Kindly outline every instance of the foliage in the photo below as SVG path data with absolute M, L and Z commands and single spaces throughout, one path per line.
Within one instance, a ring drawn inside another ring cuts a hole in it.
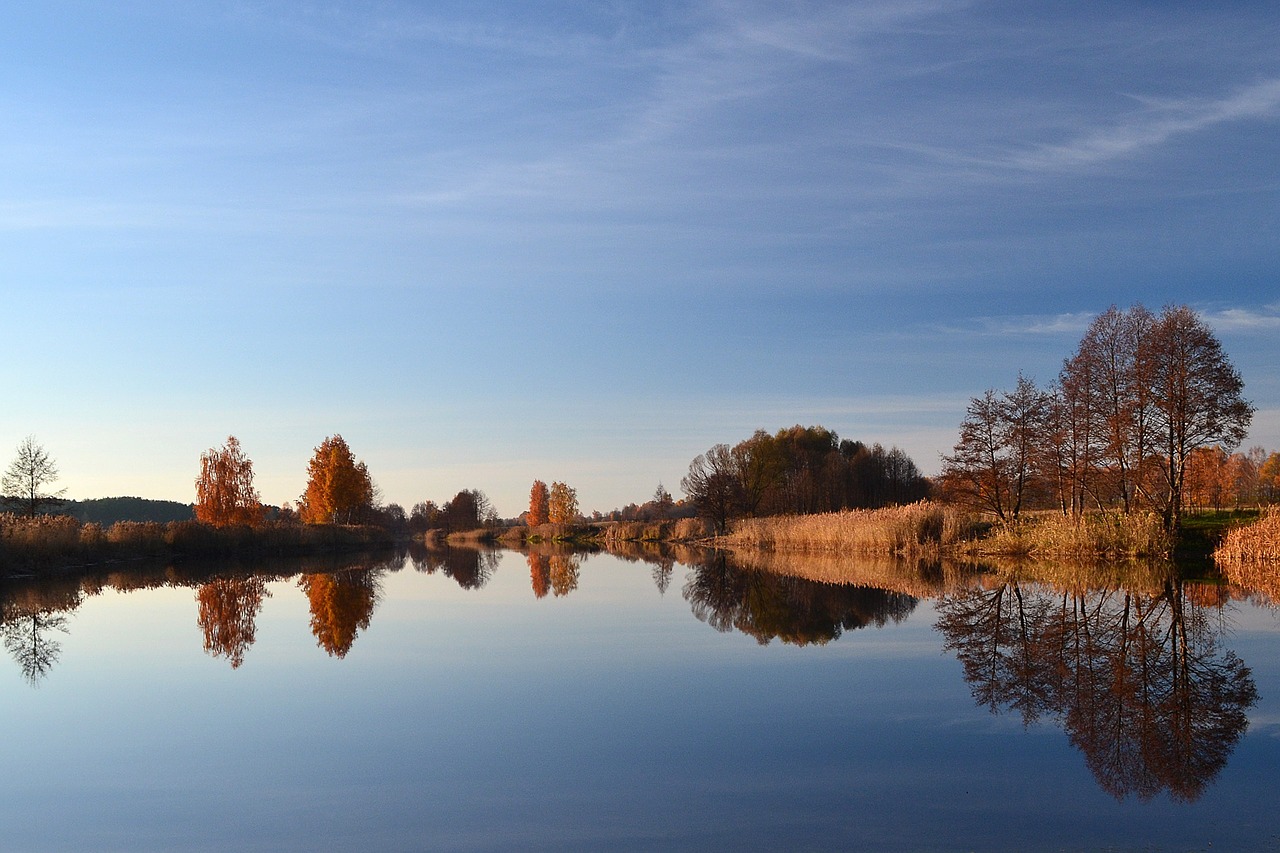
M 549 491 L 546 483 L 540 480 L 535 480 L 531 488 L 529 506 L 525 524 L 530 527 L 535 527 L 549 522 Z
M 216 527 L 236 525 L 255 526 L 263 522 L 263 509 L 259 495 L 253 484 L 252 462 L 244 453 L 236 437 L 230 435 L 222 448 L 211 448 L 200 457 L 201 470 L 195 484 L 197 497 L 195 512 L 197 520 Z
M 51 493 L 45 488 L 60 477 L 57 465 L 44 447 L 37 442 L 33 436 L 27 436 L 19 445 L 14 459 L 0 481 L 0 491 L 5 497 L 5 501 L 32 518 L 45 509 L 60 505 L 66 489 Z
M 68 501 L 60 512 L 86 523 L 95 523 L 108 527 L 119 521 L 153 521 L 157 522 L 186 521 L 195 519 L 193 505 L 174 501 L 145 499 L 136 497 L 112 497 L 77 501 Z
M 370 515 L 374 502 L 374 486 L 365 463 L 357 461 L 348 445 L 340 434 L 325 439 L 315 451 L 308 467 L 308 485 L 299 502 L 299 515 L 305 524 L 349 524 L 362 522 Z
M 578 503 L 576 490 L 564 483 L 558 481 L 551 484 L 548 501 L 548 521 L 553 524 L 572 524 L 577 520 L 579 513 Z
M 719 531 L 727 531 L 729 520 L 741 517 L 820 513 L 857 508 L 870 508 L 916 501 L 928 496 L 929 484 L 909 457 L 897 448 L 886 450 L 878 444 L 869 448 L 859 442 L 840 440 L 837 434 L 821 426 L 805 427 L 797 425 L 771 435 L 762 430 L 734 446 L 718 444 L 693 459 L 680 487 L 696 506 L 699 515 L 711 521 Z

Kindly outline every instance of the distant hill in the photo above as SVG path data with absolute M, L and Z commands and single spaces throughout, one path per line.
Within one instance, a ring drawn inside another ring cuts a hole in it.
M 112 497 L 79 501 L 68 501 L 56 511 L 74 517 L 85 523 L 94 522 L 106 527 L 120 521 L 155 522 L 184 521 L 195 519 L 193 505 L 172 501 L 147 499 L 136 497 Z

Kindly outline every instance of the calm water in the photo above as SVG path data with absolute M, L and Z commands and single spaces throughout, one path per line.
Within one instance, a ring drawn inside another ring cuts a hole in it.
M 865 572 L 880 588 L 844 586 L 739 569 L 714 559 L 650 562 L 632 558 L 454 551 L 446 558 L 417 553 L 328 574 L 329 564 L 280 564 L 261 574 L 183 570 L 6 588 L 0 685 L 5 737 L 0 846 L 11 850 L 834 849 L 901 850 L 1280 850 L 1280 618 L 1264 597 L 1236 588 L 1167 584 L 1149 577 L 1076 595 L 1044 582 L 1006 585 L 954 571 L 874 565 Z M 781 567 L 817 577 L 830 568 Z

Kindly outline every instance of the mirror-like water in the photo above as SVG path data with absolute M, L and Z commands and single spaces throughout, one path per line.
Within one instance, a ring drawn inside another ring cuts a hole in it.
M 820 583 L 851 565 L 759 557 L 752 568 L 696 552 L 651 557 L 451 550 L 337 564 L 282 563 L 257 570 L 167 569 L 4 586 L 0 687 L 7 744 L 0 817 L 6 850 L 835 849 L 904 850 L 1007 849 L 1263 850 L 1280 848 L 1274 788 L 1280 766 L 1280 618 L 1268 599 L 1239 588 L 1177 582 L 1152 569 L 1118 577 L 1026 576 L 869 561 L 855 564 L 859 585 Z

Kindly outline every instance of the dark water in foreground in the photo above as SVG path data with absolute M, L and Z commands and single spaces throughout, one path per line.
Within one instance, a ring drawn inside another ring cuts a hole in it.
M 937 569 L 876 565 L 865 573 L 877 586 L 840 586 L 736 568 L 718 560 L 644 562 L 614 556 L 455 552 L 447 559 L 417 553 L 328 574 L 319 565 L 277 565 L 264 574 L 186 571 L 5 588 L 0 707 L 5 736 L 0 812 L 0 847 L 7 850 L 426 850 L 451 849 L 1280 850 L 1280 617 L 1265 597 L 1245 590 L 1142 579 L 1073 593 L 1051 583 L 1005 583 Z

